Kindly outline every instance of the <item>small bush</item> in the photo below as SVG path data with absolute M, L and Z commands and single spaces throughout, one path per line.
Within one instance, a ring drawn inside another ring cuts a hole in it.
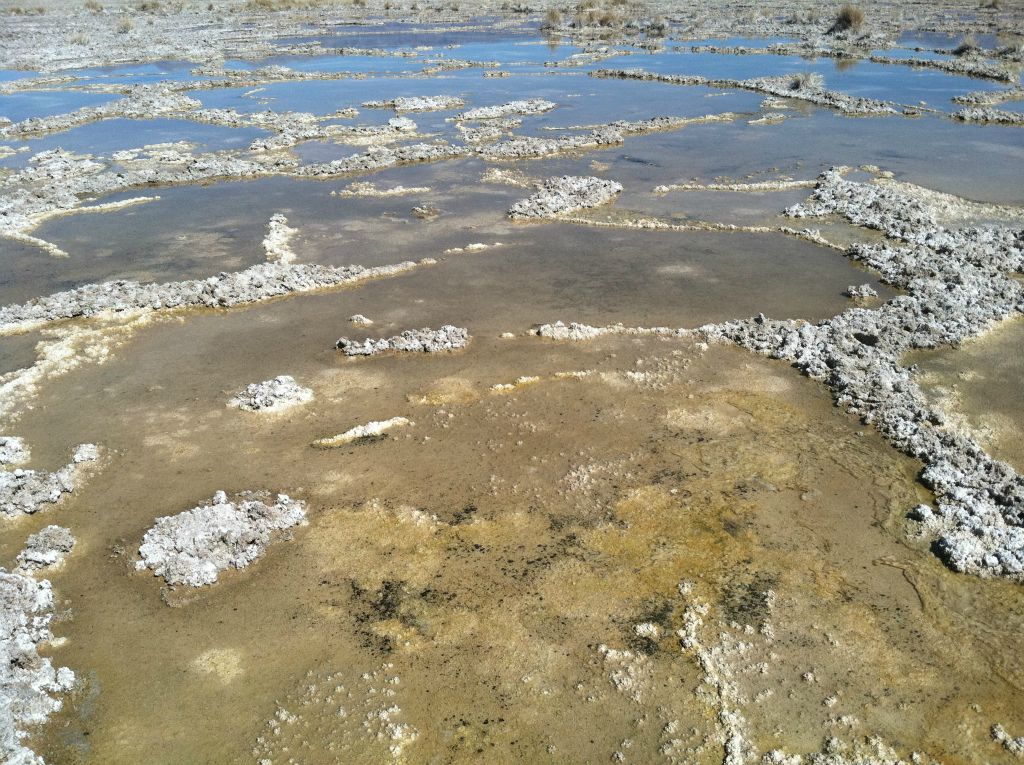
M 99 13 L 103 10 L 103 6 L 96 0 L 86 0 L 84 7 L 91 12 L 95 13 Z
M 863 24 L 865 20 L 865 16 L 863 11 L 857 6 L 849 3 L 841 6 L 839 10 L 835 21 L 829 33 L 840 32 L 850 30 L 858 30 Z
M 75 45 L 87 45 L 89 41 L 88 36 L 83 33 L 78 33 L 70 36 L 68 39 L 68 43 Z
M 140 12 L 155 13 L 160 10 L 160 4 L 159 0 L 142 0 L 142 2 L 138 4 L 137 8 Z
M 134 28 L 134 24 L 131 19 L 123 18 L 118 23 L 116 27 L 117 33 L 121 34 L 125 34 L 129 32 Z
M 822 75 L 818 73 L 799 73 L 792 76 L 789 83 L 789 89 L 797 91 L 804 90 L 820 90 L 824 84 L 824 79 Z
M 962 40 L 957 47 L 953 49 L 952 54 L 958 56 L 962 56 L 978 52 L 981 49 L 976 37 L 972 34 L 967 34 Z
M 559 28 L 562 24 L 563 18 L 561 12 L 557 9 L 551 8 L 546 13 L 544 22 L 542 24 L 541 29 L 549 30 Z

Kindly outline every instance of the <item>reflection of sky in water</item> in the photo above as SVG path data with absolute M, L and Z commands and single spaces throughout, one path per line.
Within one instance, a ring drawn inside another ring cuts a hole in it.
M 7 143 L 16 148 L 28 145 L 29 151 L 0 160 L 0 166 L 12 167 L 22 165 L 31 154 L 58 148 L 79 153 L 107 155 L 119 150 L 139 148 L 145 145 L 179 141 L 188 141 L 198 144 L 196 151 L 216 151 L 228 149 L 245 149 L 257 138 L 268 135 L 266 131 L 248 128 L 237 129 L 182 120 L 164 119 L 142 120 L 115 119 L 89 123 L 63 132 L 50 134 L 26 141 Z
M 85 107 L 92 107 L 118 100 L 122 96 L 115 94 L 84 93 L 72 91 L 56 90 L 54 91 L 31 91 L 0 95 L 0 115 L 16 122 L 35 117 L 41 117 L 67 113 Z

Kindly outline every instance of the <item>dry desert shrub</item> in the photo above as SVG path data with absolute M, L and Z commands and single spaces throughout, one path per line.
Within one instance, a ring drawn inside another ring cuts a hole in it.
M 863 11 L 859 6 L 847 3 L 840 7 L 832 27 L 829 31 L 830 33 L 841 32 L 860 29 L 865 20 L 865 15 Z

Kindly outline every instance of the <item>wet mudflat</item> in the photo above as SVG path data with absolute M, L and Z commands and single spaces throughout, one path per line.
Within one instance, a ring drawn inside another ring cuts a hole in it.
M 1020 326 L 1024 157 L 1019 126 L 956 121 L 954 111 L 1020 85 L 1003 77 L 1020 56 L 993 35 L 976 37 L 980 52 L 954 56 L 948 38 L 903 30 L 882 11 L 862 37 L 823 37 L 819 21 L 760 22 L 760 37 L 729 35 L 712 19 L 669 20 L 667 37 L 648 18 L 640 36 L 558 24 L 541 35 L 536 15 L 433 19 L 339 24 L 257 13 L 247 34 L 217 32 L 223 61 L 188 62 L 191 26 L 106 58 L 73 46 L 48 58 L 55 81 L 0 77 L 0 376 L 0 435 L 24 439 L 0 441 L 0 565 L 13 572 L 29 536 L 57 523 L 76 540 L 65 562 L 2 581 L 53 590 L 51 635 L 8 630 L 30 645 L 3 678 L 0 754 L 60 763 L 355 763 L 570 762 L 955 764 L 1009 762 L 1024 745 L 1024 599 L 1020 587 Z M 256 497 L 283 495 L 302 511 L 272 531 L 224 513 Z M 168 515 L 183 523 L 172 571 L 156 571 L 139 549 Z M 25 490 L 25 468 L 44 476 L 78 464 L 76 445 L 98 445 L 53 499 Z M 28 682 L 49 661 L 74 673 L 74 683 Z M 965 513 L 987 546 L 980 554 L 961 543 Z M 935 435 L 946 451 L 920 448 L 902 433 Z M 28 612 L 4 590 L 5 625 Z M 6 50 L 9 66 L 39 62 L 31 50 Z M 798 47 L 825 40 L 836 55 L 815 56 Z M 106 20 L 94 13 L 81 23 L 98 37 Z

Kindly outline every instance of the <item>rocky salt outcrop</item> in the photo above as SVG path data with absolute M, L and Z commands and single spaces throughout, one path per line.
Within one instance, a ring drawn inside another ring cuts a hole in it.
M 76 541 L 69 529 L 55 525 L 49 525 L 38 532 L 29 536 L 24 549 L 17 556 L 17 573 L 28 573 L 44 568 L 54 567 L 61 564 L 74 547 Z
M 281 375 L 269 380 L 250 384 L 229 401 L 229 405 L 247 411 L 271 413 L 278 412 L 296 406 L 307 403 L 313 399 L 313 391 L 298 384 L 292 376 Z
M 50 625 L 53 615 L 53 595 L 50 582 L 0 569 L 0 760 L 11 765 L 41 765 L 42 760 L 22 743 L 32 726 L 42 723 L 62 706 L 61 696 L 74 687 L 75 674 L 66 667 L 55 668 L 51 659 L 39 656 L 38 648 L 53 639 Z
M 245 568 L 264 554 L 268 546 L 290 528 L 305 523 L 306 516 L 303 502 L 279 493 L 272 503 L 267 493 L 244 493 L 230 500 L 224 492 L 218 492 L 207 503 L 173 516 L 160 517 L 143 538 L 136 567 L 139 571 L 148 569 L 171 585 L 181 584 L 198 587 L 216 582 L 221 572 L 231 568 Z
M 568 212 L 595 207 L 610 202 L 623 190 L 622 185 L 616 182 L 595 177 L 563 176 L 550 178 L 543 182 L 539 191 L 526 199 L 516 203 L 508 211 L 509 218 L 516 220 L 543 218 L 553 218 Z
M 99 449 L 94 444 L 84 444 L 77 447 L 70 463 L 53 472 L 20 468 L 0 471 L 0 515 L 10 518 L 33 514 L 60 501 L 63 495 L 73 492 L 89 469 L 100 457 Z
M 844 293 L 850 298 L 859 299 L 873 298 L 878 297 L 877 291 L 868 284 L 861 285 L 850 285 Z
M 462 349 L 469 343 L 470 335 L 466 329 L 447 324 L 436 330 L 428 328 L 408 330 L 390 338 L 360 340 L 352 340 L 348 338 L 340 338 L 335 346 L 347 356 L 369 356 L 392 352 L 411 352 L 434 353 Z

